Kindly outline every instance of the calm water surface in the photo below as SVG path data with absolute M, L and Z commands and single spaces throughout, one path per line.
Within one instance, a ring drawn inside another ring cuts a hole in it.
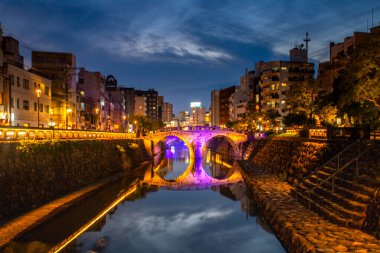
M 131 175 L 77 204 L 14 241 L 3 252 L 45 252 L 62 247 L 60 252 L 109 253 L 136 252 L 280 252 L 285 252 L 279 241 L 259 216 L 253 202 L 247 197 L 244 183 L 238 180 L 230 163 L 223 156 L 207 151 L 202 160 L 190 161 L 187 148 L 181 143 L 174 143 L 166 152 L 163 159 L 156 159 L 155 165 L 147 164 L 139 168 Z M 113 205 L 118 198 L 124 195 L 129 195 L 104 215 L 99 215 Z M 217 180 L 225 180 L 229 185 L 220 185 Z M 230 181 L 226 181 L 229 178 L 235 178 Z M 159 186 L 150 184 L 156 182 Z

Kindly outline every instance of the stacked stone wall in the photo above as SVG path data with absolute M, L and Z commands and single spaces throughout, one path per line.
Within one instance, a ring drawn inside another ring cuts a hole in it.
M 255 150 L 253 150 L 252 155 L 249 162 L 253 165 L 253 167 L 261 169 L 268 173 L 279 175 L 282 179 L 292 183 L 296 182 L 301 178 L 305 176 L 319 164 L 328 159 L 335 152 L 328 143 L 305 142 L 282 140 L 254 140 L 255 144 Z
M 75 140 L 61 141 L 50 140 L 46 141 L 32 141 L 13 143 L 0 143 L 0 223 L 3 222 L 16 215 L 29 210 L 44 203 L 110 176 L 127 171 L 137 164 L 143 161 L 147 158 L 147 153 L 142 140 Z

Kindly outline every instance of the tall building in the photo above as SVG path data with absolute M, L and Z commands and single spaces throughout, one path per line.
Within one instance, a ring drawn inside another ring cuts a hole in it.
M 48 75 L 52 81 L 52 116 L 54 120 L 59 128 L 77 128 L 78 117 L 80 117 L 80 99 L 78 96 L 76 77 L 76 57 L 71 53 L 50 52 L 32 51 L 32 68 Z
M 219 126 L 219 90 L 214 90 L 211 92 L 211 96 L 210 113 L 210 117 L 211 125 L 214 126 Z
M 134 115 L 141 116 L 147 116 L 147 105 L 146 100 L 147 100 L 145 96 L 143 96 L 135 95 L 134 102 L 135 100 L 135 104 L 134 106 L 135 110 L 134 111 Z
M 259 90 L 259 85 L 260 75 L 256 74 L 255 70 L 251 70 L 245 69 L 245 74 L 240 77 L 240 86 L 243 91 L 248 95 L 248 99 L 250 100 L 254 100 L 258 103 L 259 105 L 259 101 L 257 98 L 257 102 L 255 99 L 257 95 L 258 96 L 259 96 L 260 88 Z
M 357 48 L 361 46 L 361 44 L 367 41 L 372 38 L 380 38 L 380 25 L 371 28 L 369 32 L 354 32 L 352 36 L 346 37 L 343 42 L 337 43 L 331 42 L 329 50 L 329 61 L 327 62 L 320 63 L 318 69 L 318 79 L 319 89 L 326 94 L 333 92 L 333 82 L 337 73 L 341 70 L 345 68 L 345 62 L 346 57 L 352 53 Z
M 124 91 L 121 87 L 117 87 L 109 90 L 110 104 L 110 108 L 111 108 L 109 116 L 109 123 L 110 129 L 111 131 L 120 132 L 125 132 L 127 128 L 127 117 L 125 111 L 125 98 Z
M 268 62 L 259 62 L 261 73 L 260 85 L 261 91 L 261 100 L 262 112 L 272 109 L 277 110 L 280 115 L 283 116 L 287 115 L 290 109 L 286 102 L 286 94 L 290 87 L 296 83 L 303 83 L 314 79 L 314 63 L 281 61 L 272 61 Z
M 211 126 L 210 115 L 210 111 L 206 111 L 205 114 L 205 125 L 207 126 Z
M 185 127 L 190 125 L 190 112 L 188 111 L 180 111 L 178 114 L 178 118 L 179 124 L 181 127 Z
M 134 115 L 135 107 L 135 89 L 133 88 L 124 88 L 126 87 L 122 88 L 124 90 L 125 102 L 125 109 L 127 117 L 128 120 L 132 114 L 133 115 Z
M 158 119 L 158 93 L 156 90 L 152 89 L 148 89 L 147 91 L 137 90 L 135 92 L 136 96 L 141 97 L 141 96 L 146 97 L 146 116 L 152 119 Z
M 164 122 L 165 124 L 165 117 L 163 116 L 164 110 L 163 112 L 164 108 L 163 110 L 164 102 L 164 97 L 162 96 L 158 96 L 157 99 L 158 115 L 158 119 Z
M 204 107 L 201 106 L 201 102 L 191 102 L 191 113 L 192 111 L 191 118 L 191 125 L 194 126 L 204 126 L 205 124 L 205 111 Z
M 173 105 L 171 103 L 165 102 L 164 101 L 162 108 L 162 120 L 165 126 L 166 125 L 170 125 L 173 118 Z
M 227 88 L 219 90 L 219 126 L 224 127 L 225 127 L 227 123 L 229 120 L 229 106 L 230 96 L 237 90 L 238 86 L 232 86 Z
M 246 114 L 246 110 L 247 104 L 249 100 L 249 95 L 246 90 L 242 89 L 242 87 L 241 86 L 236 89 L 236 90 L 229 98 L 229 120 L 232 121 L 240 120 L 244 118 Z
M 78 86 L 79 90 L 83 91 L 84 96 L 84 100 L 80 108 L 83 110 L 83 120 L 82 125 L 84 129 L 89 129 L 106 130 L 107 122 L 108 111 L 106 109 L 106 104 L 108 100 L 108 96 L 105 87 L 105 78 L 100 72 L 96 71 L 95 72 L 86 70 L 85 68 L 80 68 L 78 79 Z
M 51 80 L 42 74 L 32 70 L 24 70 L 23 56 L 20 55 L 19 48 L 19 42 L 15 39 L 11 37 L 3 37 L 1 27 L 0 28 L 0 79 L 0 125 L 35 127 L 48 127 L 52 125 L 51 113 Z
M 281 116 L 286 116 L 292 108 L 286 104 L 286 96 L 289 89 L 294 85 L 314 81 L 314 63 L 308 63 L 308 44 L 311 40 L 307 32 L 305 39 L 304 37 L 305 49 L 303 44 L 295 46 L 294 48 L 289 51 L 289 55 L 290 61 L 278 61 L 260 62 L 256 64 L 256 73 L 260 74 L 260 79 L 261 101 L 260 101 L 262 112 L 272 109 L 277 110 Z

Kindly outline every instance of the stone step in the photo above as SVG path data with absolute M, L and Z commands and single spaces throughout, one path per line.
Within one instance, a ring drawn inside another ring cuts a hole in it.
M 335 184 L 334 188 L 336 193 L 337 193 L 347 198 L 364 204 L 368 204 L 370 202 L 371 198 L 371 197 L 365 194 L 359 193 L 350 189 L 343 187 L 342 187 L 339 185 Z M 314 175 L 304 181 L 308 181 L 307 180 L 314 184 L 315 184 L 319 181 L 317 181 L 317 177 Z M 329 189 L 331 189 L 331 182 L 326 182 L 324 186 L 322 187 Z
M 316 203 L 312 198 L 310 204 L 312 210 L 320 215 L 326 219 L 336 224 L 347 227 L 360 228 L 361 228 L 363 221 L 364 220 L 355 220 L 344 218 L 341 217 L 337 215 L 330 209 L 318 203 Z M 299 192 L 298 191 L 297 197 L 299 202 L 303 204 L 307 209 L 309 205 L 309 198 L 305 195 Z M 292 194 L 294 197 L 295 193 L 294 190 L 292 190 Z
M 324 196 L 320 195 L 316 192 L 312 192 L 309 197 L 316 203 L 330 210 L 338 216 L 342 217 L 343 218 L 354 220 L 362 220 L 362 222 L 365 218 L 365 213 L 363 212 L 356 212 L 348 209 L 342 206 L 335 202 L 330 200 Z M 301 185 L 299 188 L 303 195 L 308 196 L 309 196 L 307 190 L 309 189 L 304 186 Z
M 340 205 L 349 210 L 355 211 L 358 212 L 365 213 L 367 209 L 367 205 L 357 201 L 347 198 L 343 195 L 336 191 L 335 186 L 334 187 L 334 192 L 331 191 L 331 185 L 327 185 L 325 184 L 321 186 L 320 186 L 315 189 L 315 192 L 320 195 Z M 303 185 L 309 189 L 315 188 L 314 187 L 318 185 L 314 183 L 309 180 L 305 180 Z
M 339 175 L 339 174 L 335 176 L 335 184 L 336 184 L 342 187 L 350 189 L 355 191 L 372 197 L 376 189 L 367 186 L 367 185 L 357 182 L 352 179 L 348 179 L 343 176 L 345 175 Z M 328 178 L 331 174 L 325 172 L 321 170 L 317 172 L 316 176 L 322 180 Z

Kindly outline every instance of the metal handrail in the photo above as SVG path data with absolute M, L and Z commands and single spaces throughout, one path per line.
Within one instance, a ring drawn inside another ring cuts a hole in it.
M 361 156 L 369 150 L 367 150 L 365 151 L 360 153 L 339 169 L 335 172 L 333 173 L 325 179 L 320 182 L 310 189 L 308 189 L 307 188 L 309 205 L 308 206 L 310 210 L 311 206 L 311 195 L 315 190 L 316 189 L 330 180 L 331 180 L 332 192 L 335 192 L 335 176 L 340 173 L 348 167 L 354 162 L 356 162 L 356 175 L 354 176 L 358 177 L 359 173 L 358 161 Z
M 341 154 L 345 152 L 352 147 L 357 143 L 361 141 L 361 139 L 360 138 L 345 148 L 333 157 L 319 166 L 311 173 L 307 177 L 303 178 L 299 181 L 295 187 L 298 188 L 298 187 L 306 178 L 310 178 L 311 176 L 316 174 L 320 169 L 326 166 L 334 161 L 335 161 L 335 159 L 340 157 Z M 339 164 L 339 160 L 338 158 L 338 162 Z

